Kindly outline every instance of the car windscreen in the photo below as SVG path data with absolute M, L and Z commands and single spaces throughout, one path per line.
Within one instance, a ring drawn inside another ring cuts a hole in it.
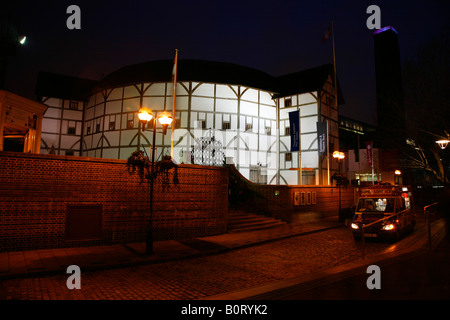
M 358 204 L 357 211 L 360 212 L 389 213 L 393 213 L 394 211 L 395 198 L 383 198 L 376 197 L 372 198 L 360 198 Z

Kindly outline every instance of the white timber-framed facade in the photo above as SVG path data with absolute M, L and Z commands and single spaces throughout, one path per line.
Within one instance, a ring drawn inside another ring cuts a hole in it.
M 196 60 L 180 60 L 178 66 L 179 71 L 177 84 L 173 159 L 178 163 L 191 163 L 191 154 L 196 138 L 210 136 L 221 142 L 226 158 L 231 159 L 243 176 L 256 183 L 324 185 L 329 184 L 330 171 L 337 171 L 337 166 L 329 157 L 319 156 L 317 138 L 317 121 L 326 121 L 328 126 L 328 142 L 331 149 L 338 148 L 338 114 L 334 99 L 333 68 L 327 65 L 277 78 L 256 70 L 231 64 Z M 72 94 L 58 95 L 54 86 L 57 76 L 45 74 L 41 77 L 37 92 L 39 99 L 50 108 L 44 116 L 42 135 L 41 153 L 48 153 L 51 149 L 55 154 L 119 159 L 127 159 L 140 145 L 149 155 L 152 138 L 152 130 L 141 131 L 137 114 L 139 109 L 144 106 L 152 110 L 154 116 L 163 111 L 171 112 L 173 103 L 173 85 L 170 80 L 173 61 L 163 60 L 125 67 L 97 82 L 79 80 L 77 90 L 67 90 Z M 301 152 L 290 152 L 289 111 L 299 110 Z M 170 154 L 171 132 L 170 127 L 165 136 L 157 126 L 156 141 L 156 159 L 161 159 L 162 155 Z

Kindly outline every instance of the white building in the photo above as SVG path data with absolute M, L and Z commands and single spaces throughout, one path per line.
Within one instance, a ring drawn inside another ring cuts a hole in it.
M 192 149 L 196 138 L 209 135 L 221 142 L 226 157 L 231 158 L 240 172 L 247 178 L 257 183 L 280 184 L 328 184 L 329 178 L 338 166 L 328 155 L 339 148 L 338 113 L 335 103 L 333 65 L 327 65 L 279 77 L 274 77 L 258 70 L 226 63 L 192 60 L 179 60 L 178 66 L 174 123 L 174 160 L 178 163 L 190 163 Z M 141 131 L 137 114 L 140 107 L 149 107 L 155 116 L 165 110 L 173 112 L 173 85 L 171 81 L 173 61 L 166 60 L 136 64 L 119 69 L 98 82 L 46 73 L 40 73 L 36 91 L 39 99 L 49 107 L 43 118 L 41 153 L 120 159 L 126 159 L 139 145 L 148 151 L 152 140 L 152 130 Z M 289 112 L 299 110 L 300 152 L 291 152 Z M 157 160 L 166 154 L 170 154 L 171 132 L 170 127 L 165 136 L 157 128 L 156 141 Z M 317 121 L 326 121 L 328 129 L 328 154 L 319 155 L 317 128 Z M 339 105 L 343 102 L 338 89 Z

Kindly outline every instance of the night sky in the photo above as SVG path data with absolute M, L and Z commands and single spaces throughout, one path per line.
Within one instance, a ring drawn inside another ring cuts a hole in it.
M 286 74 L 332 62 L 332 45 L 331 38 L 325 43 L 321 39 L 334 19 L 337 73 L 347 103 L 340 108 L 343 115 L 372 124 L 376 122 L 375 101 L 375 83 L 372 30 L 367 30 L 366 21 L 370 15 L 366 13 L 367 6 L 375 4 L 381 8 L 381 26 L 392 25 L 398 31 L 402 62 L 413 59 L 419 47 L 448 27 L 449 1 L 285 1 L 254 0 L 198 1 L 110 1 L 16 1 L 12 4 L 2 8 L 2 14 L 10 13 L 19 18 L 21 33 L 28 35 L 26 45 L 20 48 L 15 57 L 9 57 L 6 84 L 6 89 L 35 100 L 34 88 L 38 71 L 45 71 L 98 80 L 123 66 L 158 59 L 174 59 L 175 49 L 179 49 L 179 59 L 200 59 L 232 63 L 255 68 L 275 76 Z M 70 4 L 77 4 L 81 10 L 81 30 L 69 30 L 65 25 L 70 15 L 65 12 Z

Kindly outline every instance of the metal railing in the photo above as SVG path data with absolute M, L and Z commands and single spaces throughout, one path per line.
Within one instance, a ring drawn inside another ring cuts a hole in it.
M 438 207 L 439 202 L 434 202 L 436 203 L 433 203 L 424 207 L 424 212 L 426 219 L 427 228 L 428 238 L 428 246 L 431 251 L 432 248 L 431 229 L 431 224 L 430 213 L 431 209 L 430 208 L 434 209 Z
M 366 228 L 375 224 L 382 222 L 382 221 L 391 219 L 396 216 L 403 213 L 408 210 L 404 210 L 399 212 L 388 216 L 377 220 L 368 224 L 364 225 L 361 225 L 361 233 L 362 249 L 362 253 L 363 259 L 365 256 L 365 243 L 364 228 Z

